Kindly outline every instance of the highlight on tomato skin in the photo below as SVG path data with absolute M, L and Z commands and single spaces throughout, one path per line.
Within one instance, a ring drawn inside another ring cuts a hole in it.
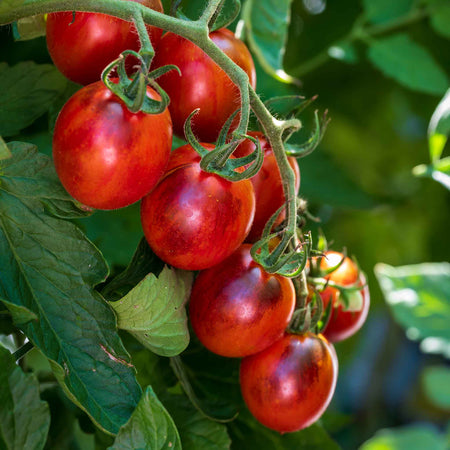
M 196 108 L 201 110 L 192 118 L 192 129 L 200 142 L 216 142 L 221 129 L 230 115 L 240 107 L 240 97 L 239 90 L 221 68 L 195 44 L 173 33 L 169 32 L 164 35 L 155 51 L 155 56 L 152 62 L 152 70 L 172 63 L 177 65 L 181 71 L 181 77 L 176 71 L 172 71 L 158 78 L 158 83 L 168 94 L 171 99 L 169 107 L 173 122 L 174 132 L 179 137 L 184 138 L 184 124 L 187 118 Z M 254 89 L 256 85 L 256 72 L 252 57 L 246 45 L 236 37 L 230 30 L 223 28 L 210 33 L 211 40 L 229 57 L 247 73 L 251 85 Z M 236 128 L 238 121 L 238 116 L 232 124 L 231 131 Z
M 337 380 L 338 364 L 336 353 L 332 344 L 327 341 L 325 337 L 308 332 L 303 334 L 286 334 L 272 345 L 261 352 L 242 359 L 240 370 L 240 382 L 242 395 L 249 410 L 258 421 L 267 427 L 282 433 L 298 431 L 311 425 L 319 419 L 328 406 L 333 396 Z
M 68 11 L 47 14 L 46 33 L 47 47 L 53 62 L 60 72 L 73 82 L 86 85 L 100 80 L 103 69 L 118 57 L 124 50 L 133 50 L 137 52 L 140 48 L 139 38 L 133 23 L 114 17 L 99 13 L 77 12 Z M 147 24 L 147 29 L 153 46 L 156 47 L 162 35 L 162 29 Z M 162 0 L 126 0 L 137 2 L 159 12 L 163 12 Z
M 276 274 L 269 274 L 259 265 L 253 261 L 250 252 L 251 244 L 243 244 L 229 257 L 214 267 L 201 271 L 195 281 L 192 290 L 189 303 L 189 316 L 194 332 L 205 347 L 219 355 L 229 357 L 242 357 L 259 352 L 281 338 L 292 317 L 295 306 L 295 291 L 291 280 Z
M 153 190 L 141 200 L 141 222 L 145 236 L 150 246 L 157 256 L 167 263 L 175 267 L 187 270 L 202 270 L 220 263 L 240 246 L 249 232 L 254 217 L 255 203 L 253 186 L 249 180 L 231 182 L 215 174 L 204 172 L 200 167 L 200 155 L 188 144 L 175 150 L 171 154 L 166 173 Z
M 56 121 L 53 139 L 53 157 L 56 170 L 61 182 L 70 195 L 83 204 L 92 208 L 109 210 L 125 207 L 139 200 L 151 190 L 163 175 L 170 156 L 172 137 L 171 119 L 168 109 L 159 114 L 131 113 L 122 100 L 110 91 L 102 82 L 98 81 L 80 89 L 66 102 Z M 147 93 L 153 99 L 160 100 L 160 96 L 148 86 Z

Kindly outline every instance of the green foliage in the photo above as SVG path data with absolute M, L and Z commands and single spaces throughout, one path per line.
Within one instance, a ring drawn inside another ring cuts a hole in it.
M 450 38 L 450 29 L 448 25 L 450 21 L 450 5 L 447 1 L 443 0 L 435 0 L 431 2 L 431 14 L 430 21 L 432 26 L 435 31 L 441 35 L 446 38 Z
M 367 20 L 376 24 L 388 22 L 396 19 L 404 15 L 409 12 L 415 0 L 399 0 L 395 1 L 385 0 L 362 0 Z
M 0 420 L 0 448 L 15 450 L 39 450 L 44 448 L 50 423 L 50 415 L 48 405 L 39 399 L 39 383 L 34 375 L 24 373 L 20 367 L 16 364 L 13 356 L 4 347 L 0 345 Z
M 427 368 L 426 368 L 422 374 L 422 381 L 425 393 L 431 402 L 436 406 L 445 411 L 450 411 L 450 368 L 443 366 L 432 366 Z
M 11 153 L 8 148 L 6 144 L 0 135 L 0 160 L 9 158 L 11 157 Z

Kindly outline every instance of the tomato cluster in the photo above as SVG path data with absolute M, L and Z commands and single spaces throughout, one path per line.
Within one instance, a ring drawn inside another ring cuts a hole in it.
M 320 297 L 329 316 L 319 335 L 292 325 L 299 306 L 293 282 L 283 276 L 269 273 L 251 258 L 251 244 L 261 238 L 265 224 L 285 202 L 283 184 L 274 153 L 264 135 L 259 132 L 248 132 L 260 145 L 265 157 L 261 169 L 253 178 L 233 182 L 202 169 L 200 154 L 188 143 L 171 152 L 172 132 L 182 137 L 185 120 L 197 107 L 201 111 L 193 118 L 192 129 L 205 151 L 211 151 L 224 124 L 239 106 L 239 92 L 225 73 L 196 45 L 170 32 L 161 37 L 161 30 L 149 26 L 148 31 L 156 51 L 152 69 L 175 63 L 182 75 L 173 71 L 163 75 L 158 82 L 171 98 L 170 106 L 158 114 L 132 113 L 123 101 L 99 80 L 103 68 L 127 49 L 139 50 L 139 41 L 131 23 L 99 14 L 78 13 L 50 13 L 47 22 L 47 40 L 49 51 L 55 63 L 68 78 L 86 85 L 71 97 L 60 112 L 55 126 L 53 148 L 55 167 L 63 185 L 76 200 L 92 208 L 103 209 L 121 208 L 141 199 L 141 222 L 146 239 L 156 255 L 172 266 L 186 270 L 200 270 L 193 286 L 189 304 L 189 315 L 194 332 L 207 349 L 222 356 L 242 358 L 240 376 L 242 395 L 249 409 L 262 424 L 281 432 L 291 432 L 307 427 L 321 416 L 331 400 L 336 383 L 338 366 L 333 342 L 347 338 L 363 325 L 369 306 L 369 294 L 364 278 L 353 261 L 336 252 L 326 252 L 320 260 L 309 259 L 310 281 L 323 275 Z M 253 62 L 247 47 L 229 31 L 222 29 L 209 34 L 214 43 L 246 72 L 253 88 L 256 82 Z M 244 157 L 256 150 L 253 140 L 245 140 L 236 148 L 232 157 Z M 359 302 L 344 302 L 340 291 L 348 287 L 359 294 Z M 162 12 L 160 0 L 128 0 L 136 1 Z M 299 189 L 300 175 L 296 159 L 291 157 L 289 161 Z M 160 101 L 162 97 L 148 86 L 147 98 Z M 273 227 L 281 227 L 286 214 L 280 210 Z M 236 115 L 232 128 L 239 122 Z

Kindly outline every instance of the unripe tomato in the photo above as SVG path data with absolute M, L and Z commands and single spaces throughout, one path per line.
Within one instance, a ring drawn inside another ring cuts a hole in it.
M 228 181 L 218 175 L 205 172 L 200 168 L 200 157 L 190 145 L 185 145 L 172 152 L 165 175 L 151 193 L 143 198 L 141 206 L 141 220 L 145 236 L 151 248 L 161 259 L 175 267 L 187 270 L 199 270 L 214 266 L 223 260 L 239 247 L 249 232 L 254 215 L 255 203 L 253 187 L 249 179 L 235 182 Z M 211 149 L 212 145 L 202 144 Z
M 321 335 L 315 335 L 309 332 L 301 335 L 293 334 L 286 334 L 272 345 L 259 353 L 243 358 L 240 369 L 240 382 L 242 394 L 247 407 L 257 420 L 267 427 L 282 433 L 298 431 L 309 426 L 319 419 L 329 404 L 333 395 L 337 379 L 338 363 L 334 347 Z
M 201 271 L 194 283 L 189 303 L 190 318 L 193 329 L 203 345 L 211 351 L 222 356 L 233 357 L 243 357 L 259 352 L 281 338 L 292 317 L 295 305 L 295 293 L 292 281 L 277 274 L 269 274 L 258 264 L 253 261 L 250 252 L 251 244 L 244 244 L 229 257 L 214 267 Z
M 258 139 L 264 154 L 264 159 L 262 167 L 257 174 L 250 179 L 254 187 L 256 204 L 255 215 L 252 227 L 246 241 L 254 243 L 261 237 L 264 228 L 270 217 L 285 203 L 282 181 L 274 153 L 268 141 L 261 132 L 255 132 L 251 131 L 248 134 Z M 236 157 L 243 157 L 252 153 L 255 149 L 255 144 L 251 141 L 247 139 L 237 147 L 233 154 Z M 295 174 L 295 190 L 297 194 L 300 183 L 300 172 L 297 160 L 293 157 L 288 157 L 289 163 Z M 284 210 L 278 217 L 274 225 L 275 227 L 281 223 L 287 216 Z
M 53 157 L 57 173 L 64 187 L 78 201 L 88 206 L 99 209 L 114 209 L 124 207 L 137 201 L 150 191 L 162 176 L 169 160 L 172 137 L 172 131 L 170 115 L 167 109 L 160 114 L 131 113 L 123 102 L 100 81 L 78 90 L 65 104 L 56 121 L 53 139 Z M 154 99 L 161 99 L 156 92 L 148 88 L 148 95 Z
M 325 329 L 321 332 L 332 342 L 337 342 L 348 338 L 357 332 L 363 325 L 367 317 L 370 304 L 370 296 L 368 287 L 364 276 L 358 273 L 358 267 L 350 258 L 346 257 L 341 265 L 334 271 L 325 277 L 330 280 L 344 286 L 352 285 L 359 280 L 361 286 L 366 285 L 361 289 L 362 301 L 361 309 L 355 311 L 351 310 L 345 310 L 345 306 L 340 299 L 340 294 L 337 288 L 329 286 L 320 292 L 323 304 L 325 310 L 332 301 L 330 317 Z M 325 270 L 337 265 L 344 255 L 341 253 L 329 250 L 321 260 L 320 269 Z
M 77 83 L 85 85 L 98 81 L 104 68 L 119 56 L 124 50 L 131 50 L 138 51 L 140 47 L 139 39 L 134 24 L 115 17 L 97 13 L 74 12 L 49 13 L 47 17 L 46 33 L 47 45 L 51 58 L 58 69 L 68 78 Z M 163 12 L 163 8 L 160 0 L 127 0 L 140 3 L 159 12 Z M 162 36 L 162 30 L 152 26 L 147 26 L 151 41 L 155 48 Z
M 220 67 L 195 44 L 175 34 L 169 32 L 163 36 L 157 48 L 155 57 L 152 63 L 152 69 L 173 63 L 178 66 L 182 73 L 181 77 L 174 70 L 159 78 L 158 82 L 171 98 L 169 107 L 173 122 L 174 134 L 184 138 L 184 124 L 186 119 L 196 108 L 200 108 L 200 112 L 191 120 L 194 133 L 201 142 L 215 142 L 223 125 L 231 114 L 240 107 L 240 95 L 238 89 Z M 244 43 L 235 37 L 232 32 L 226 29 L 221 29 L 210 33 L 210 38 L 221 50 L 246 72 L 253 88 L 256 84 L 256 74 L 254 64 L 250 53 Z

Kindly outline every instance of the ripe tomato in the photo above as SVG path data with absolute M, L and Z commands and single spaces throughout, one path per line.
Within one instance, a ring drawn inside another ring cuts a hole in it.
M 253 261 L 250 252 L 251 244 L 244 244 L 229 257 L 217 265 L 201 272 L 195 281 L 189 302 L 190 320 L 196 335 L 206 348 L 219 355 L 230 357 L 243 357 L 259 352 L 281 338 L 292 317 L 295 305 L 295 293 L 292 281 L 277 274 L 269 274 L 259 265 Z
M 247 357 L 242 360 L 240 370 L 240 382 L 242 394 L 247 406 L 256 419 L 264 425 L 281 433 L 297 431 L 309 426 L 320 418 L 330 402 L 333 395 L 337 379 L 338 365 L 336 354 L 332 345 L 321 335 L 315 335 L 309 332 L 301 335 L 286 334 L 272 345 L 261 352 Z
M 367 285 L 361 290 L 362 298 L 362 302 L 361 309 L 356 311 L 343 309 L 346 308 L 340 299 L 339 290 L 330 286 L 326 287 L 320 294 L 324 305 L 324 309 L 326 309 L 331 300 L 332 306 L 329 320 L 325 328 L 322 332 L 331 342 L 337 342 L 345 339 L 353 335 L 361 328 L 365 321 L 367 316 L 370 304 L 370 295 Z M 358 267 L 350 258 L 346 257 L 344 261 L 338 269 L 326 276 L 326 278 L 344 286 L 353 284 L 358 281 L 358 276 L 362 286 L 365 285 L 366 281 L 363 275 L 358 275 Z M 320 268 L 325 270 L 338 264 L 343 257 L 342 253 L 332 251 L 328 251 L 321 260 Z
M 141 220 L 145 236 L 153 251 L 164 261 L 178 268 L 189 270 L 201 270 L 219 263 L 237 249 L 249 232 L 254 214 L 255 204 L 253 188 L 249 180 L 230 182 L 217 175 L 202 171 L 199 164 L 201 158 L 190 145 L 185 145 L 172 152 L 166 173 L 153 191 L 142 200 L 141 209 Z
M 281 176 L 277 165 L 275 156 L 269 143 L 263 134 L 259 132 L 249 132 L 248 134 L 258 139 L 264 154 L 264 161 L 260 170 L 255 176 L 250 179 L 254 187 L 256 203 L 255 216 L 253 224 L 246 241 L 254 243 L 261 237 L 264 227 L 272 215 L 282 206 L 285 201 Z M 251 140 L 246 140 L 238 146 L 233 154 L 236 157 L 242 157 L 251 154 L 255 149 L 255 145 Z M 289 157 L 288 161 L 295 174 L 295 190 L 298 191 L 300 183 L 300 173 L 297 161 L 294 157 Z M 282 212 L 275 223 L 275 226 L 279 225 L 285 218 L 286 214 Z
M 100 81 L 83 88 L 75 93 L 63 107 L 56 122 L 53 139 L 53 157 L 57 173 L 64 187 L 75 199 L 88 206 L 99 209 L 114 209 L 126 206 L 137 201 L 150 191 L 162 176 L 169 160 L 172 137 L 171 119 L 167 109 L 161 114 L 153 115 L 142 113 L 131 113 L 123 102 Z M 159 100 L 159 95 L 148 87 L 148 96 Z
M 200 112 L 193 118 L 192 123 L 194 133 L 201 142 L 215 142 L 222 127 L 228 118 L 240 105 L 240 98 L 239 91 L 222 69 L 218 66 L 198 47 L 191 42 L 175 34 L 169 32 L 163 36 L 158 46 L 155 57 L 152 63 L 152 69 L 170 64 L 175 64 L 180 68 L 182 75 L 172 71 L 159 78 L 158 81 L 163 89 L 167 92 L 171 100 L 169 107 L 173 122 L 175 134 L 184 138 L 184 123 L 187 118 L 196 108 L 200 108 Z M 252 87 L 256 86 L 256 74 L 252 58 L 245 44 L 234 36 L 232 32 L 226 29 L 221 29 L 210 33 L 210 37 L 216 45 L 248 74 Z
M 118 18 L 97 13 L 76 12 L 74 17 L 73 12 L 48 13 L 46 31 L 47 46 L 51 57 L 55 65 L 69 79 L 77 83 L 85 85 L 98 81 L 104 68 L 126 50 L 138 51 L 140 47 L 139 39 L 133 24 Z M 163 12 L 163 8 L 160 0 L 127 0 L 140 3 L 159 12 Z M 154 48 L 158 43 L 162 34 L 162 30 L 152 26 L 146 26 Z

